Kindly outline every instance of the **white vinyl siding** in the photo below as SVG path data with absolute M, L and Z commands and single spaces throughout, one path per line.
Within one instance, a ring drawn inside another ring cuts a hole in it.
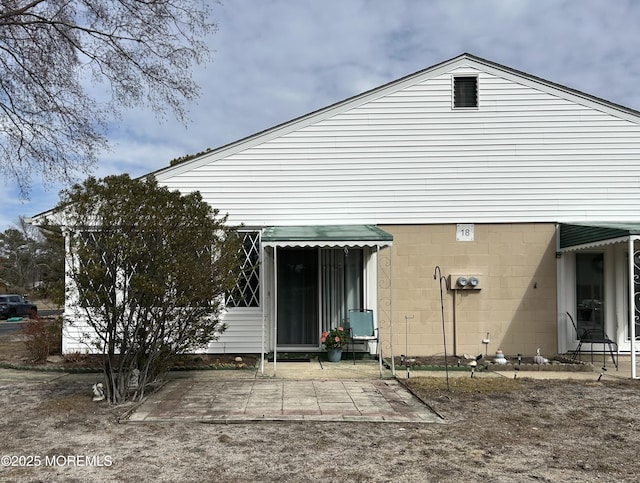
M 616 219 L 636 220 L 640 201 L 640 125 L 611 114 L 505 78 L 478 71 L 480 110 L 451 110 L 451 73 L 446 73 L 383 96 L 237 152 L 172 176 L 161 178 L 162 183 L 184 191 L 199 189 L 207 201 L 230 216 L 230 222 L 257 225 L 336 223 L 369 223 L 376 224 L 477 222 L 547 222 Z M 461 72 L 470 75 L 468 66 Z
M 90 337 L 87 335 L 95 333 L 85 321 L 84 323 L 82 318 L 68 313 L 65 313 L 64 319 L 65 323 L 62 334 L 62 354 L 85 353 L 95 353 L 95 347 L 90 345 Z M 73 325 L 68 324 L 70 319 L 74 321 Z
M 223 314 L 223 320 L 228 326 L 227 330 L 222 333 L 217 341 L 210 342 L 204 352 L 211 353 L 252 354 L 261 353 L 262 310 L 258 308 L 234 308 Z M 95 348 L 89 345 L 90 337 L 93 331 L 88 324 L 83 323 L 83 319 L 68 312 L 65 316 L 65 320 L 74 320 L 74 325 L 64 324 L 62 354 L 79 353 L 88 353 L 95 352 Z
M 230 215 L 228 223 L 256 227 L 280 225 L 357 224 L 389 225 L 479 223 L 636 222 L 640 208 L 640 116 L 635 112 L 522 73 L 465 55 L 356 97 L 156 173 L 159 183 L 186 193 L 196 190 L 215 208 Z M 212 352 L 260 352 L 264 326 L 265 347 L 269 347 L 270 325 L 274 304 L 263 282 L 274 279 L 262 266 L 261 307 L 229 309 L 224 319 L 230 328 L 208 350 Z M 452 83 L 455 76 L 478 76 L 478 109 L 452 109 Z
M 210 353 L 253 354 L 261 352 L 262 313 L 261 309 L 251 308 L 233 308 L 223 315 L 223 322 L 228 326 L 226 331 L 222 333 L 218 340 L 210 343 L 205 352 Z

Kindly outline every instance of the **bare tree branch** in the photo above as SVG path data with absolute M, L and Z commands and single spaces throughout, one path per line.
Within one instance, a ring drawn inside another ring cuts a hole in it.
M 36 0 L 22 6 L 12 10 L 4 10 L 0 11 L 0 19 L 13 18 L 22 15 L 30 9 L 46 0 Z M 4 1 L 2 7 L 5 8 L 5 3 L 10 3 Z
M 208 61 L 210 52 L 204 39 L 217 28 L 210 20 L 210 10 L 207 3 L 196 0 L 0 0 L 0 174 L 15 180 L 23 196 L 27 196 L 31 186 L 32 173 L 39 173 L 45 182 L 75 180 L 78 174 L 90 174 L 100 152 L 107 147 L 106 128 L 109 121 L 120 116 L 123 110 L 141 106 L 151 108 L 160 120 L 170 112 L 185 124 L 187 118 L 186 103 L 198 97 L 199 89 L 191 77 L 192 66 Z M 104 95 L 97 99 L 91 94 L 92 84 L 105 86 Z

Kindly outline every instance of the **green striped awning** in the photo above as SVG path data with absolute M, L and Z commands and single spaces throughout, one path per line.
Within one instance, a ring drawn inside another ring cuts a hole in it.
M 628 241 L 630 236 L 636 235 L 640 235 L 640 223 L 604 223 L 582 224 L 566 224 L 562 223 L 559 228 L 559 245 L 560 249 L 588 248 L 598 246 Z
M 268 227 L 263 230 L 261 239 L 264 246 L 334 247 L 380 247 L 392 245 L 393 235 L 373 225 L 311 225 L 309 226 L 278 226 Z

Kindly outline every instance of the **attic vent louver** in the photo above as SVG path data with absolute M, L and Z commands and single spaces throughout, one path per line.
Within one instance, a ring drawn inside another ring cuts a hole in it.
M 462 76 L 460 77 L 454 77 L 454 108 L 478 108 L 478 78 L 475 76 Z

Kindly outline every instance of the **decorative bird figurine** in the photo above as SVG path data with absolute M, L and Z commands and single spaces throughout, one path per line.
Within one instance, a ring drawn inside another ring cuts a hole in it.
M 92 400 L 98 402 L 96 401 L 101 401 L 105 400 L 104 388 L 102 383 L 98 382 L 92 386 L 92 388 L 94 396 Z
M 475 361 L 479 361 L 484 356 L 481 354 L 474 356 L 466 353 L 462 355 L 466 360 Z
M 549 363 L 549 360 L 543 357 L 540 353 L 540 348 L 537 348 L 536 352 L 536 356 L 534 356 L 533 360 L 536 364 L 540 365 Z
M 475 371 L 478 365 L 478 361 L 483 357 L 482 353 L 477 356 L 472 356 L 468 354 L 463 354 L 463 357 L 469 361 L 465 364 L 471 368 L 471 376 L 473 379 Z

